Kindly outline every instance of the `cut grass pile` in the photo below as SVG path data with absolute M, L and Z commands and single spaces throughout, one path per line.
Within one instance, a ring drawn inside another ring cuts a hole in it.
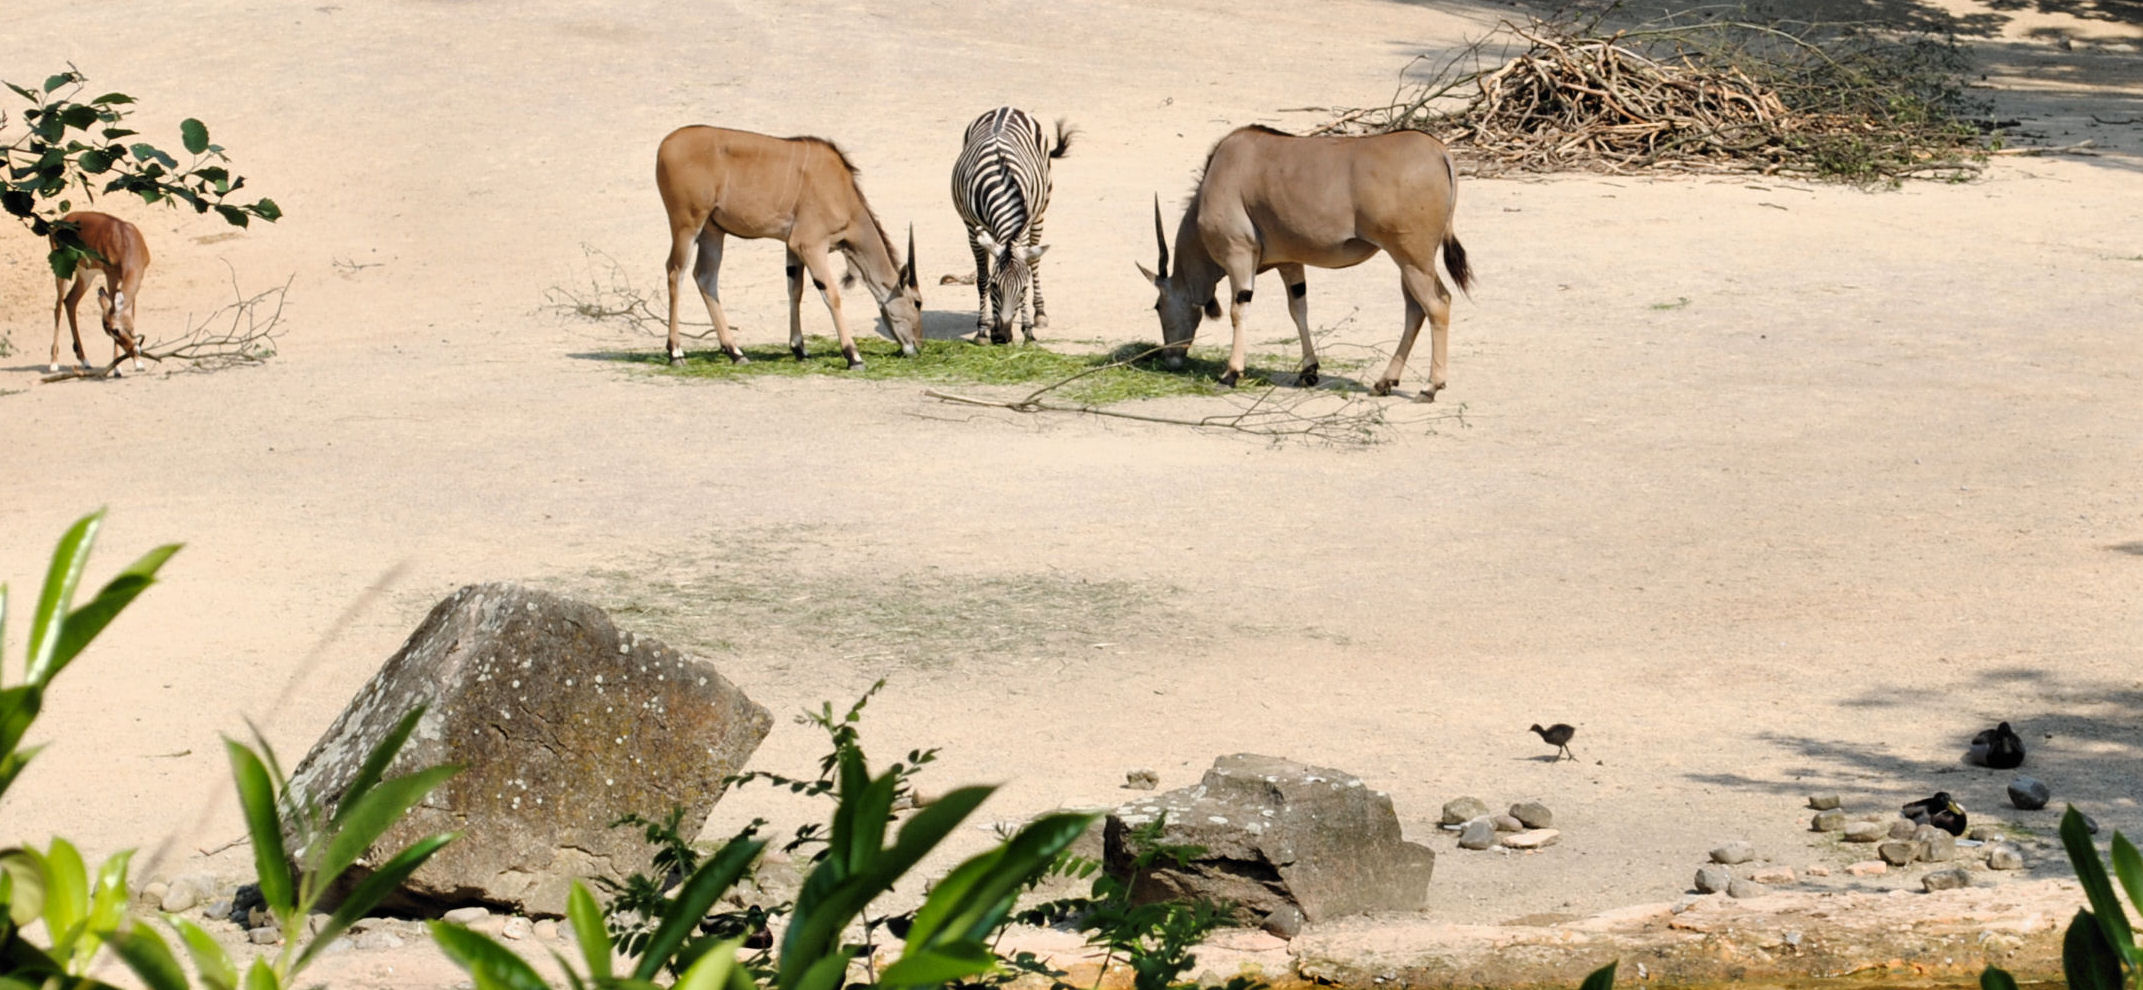
M 730 380 L 759 376 L 847 376 L 868 380 L 908 380 L 950 385 L 962 384 L 1042 387 L 1071 380 L 1050 394 L 1063 401 L 1096 406 L 1143 399 L 1232 394 L 1216 380 L 1225 366 L 1225 348 L 1194 348 L 1181 369 L 1167 369 L 1149 343 L 1126 344 L 1100 353 L 1064 353 L 1037 344 L 979 345 L 957 340 L 928 340 L 917 358 L 903 358 L 896 343 L 875 336 L 857 339 L 866 367 L 862 372 L 850 372 L 833 338 L 814 337 L 807 340 L 808 359 L 795 361 L 784 344 L 743 347 L 749 363 L 733 364 L 716 349 L 688 351 L 684 364 L 670 366 L 659 349 L 614 354 L 617 360 L 650 366 L 658 373 L 682 378 Z M 1253 353 L 1241 383 L 1244 389 L 1294 383 L 1297 357 Z M 1350 363 L 1325 357 L 1320 360 L 1328 381 Z

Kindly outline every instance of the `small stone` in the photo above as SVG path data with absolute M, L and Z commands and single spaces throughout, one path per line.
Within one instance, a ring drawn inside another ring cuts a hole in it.
M 1702 896 L 1685 894 L 1670 905 L 1671 913 L 1679 915 L 1689 910 L 1703 900 Z
M 1492 815 L 1490 820 L 1496 832 L 1519 832 L 1525 830 L 1525 825 L 1516 818 L 1506 814 Z
M 1893 866 L 1904 866 L 1914 861 L 1918 854 L 1919 847 L 1917 843 L 1906 840 L 1891 839 L 1878 845 L 1877 852 L 1880 858 L 1886 863 Z
M 554 919 L 545 919 L 534 923 L 533 933 L 536 938 L 547 941 L 555 941 L 560 938 L 561 928 L 558 922 Z
M 1523 832 L 1503 835 L 1500 841 L 1503 846 L 1513 849 L 1526 850 L 1543 848 L 1555 844 L 1559 839 L 1560 831 L 1550 828 L 1539 828 Z
M 1872 860 L 1850 864 L 1845 869 L 1848 874 L 1857 877 L 1878 876 L 1887 873 L 1888 866 L 1885 862 L 1878 860 Z
M 1486 803 L 1476 797 L 1463 796 L 1446 802 L 1442 810 L 1442 825 L 1459 825 L 1490 814 Z
M 203 897 L 203 892 L 191 878 L 180 878 L 171 882 L 159 900 L 159 909 L 166 913 L 175 914 L 184 912 L 198 905 Z
M 259 945 L 271 945 L 279 943 L 281 939 L 281 932 L 271 927 L 253 928 L 248 934 L 248 939 L 251 943 Z
M 1923 888 L 1930 892 L 1967 887 L 1970 883 L 1970 875 L 1960 868 L 1930 872 L 1923 877 Z
M 1752 844 L 1746 841 L 1734 840 L 1723 844 L 1712 849 L 1709 855 L 1713 862 L 1725 865 L 1733 865 L 1747 862 L 1755 857 L 1755 850 Z
M 2008 796 L 2016 808 L 2026 810 L 2036 810 L 2043 809 L 2050 799 L 2050 790 L 2045 784 L 2030 776 L 2019 776 L 2009 783 L 2007 789 Z
M 1124 787 L 1128 789 L 1139 790 L 1153 790 L 1157 788 L 1159 781 L 1159 776 L 1157 772 L 1149 768 L 1138 768 L 1127 771 Z
M 160 904 L 163 898 L 169 891 L 169 884 L 162 881 L 154 881 L 140 888 L 137 897 L 149 904 Z
M 1987 849 L 1986 861 L 1989 868 L 1995 870 L 2018 870 L 2024 868 L 2024 860 L 2022 852 L 2018 847 L 2004 843 L 1991 845 Z
M 1912 839 L 1921 825 L 1908 819 L 1898 818 L 1889 823 L 1888 836 L 1893 839 L 1907 840 Z
M 1808 807 L 1818 811 L 1838 809 L 1842 804 L 1841 798 L 1835 794 L 1828 795 L 1813 795 L 1808 797 Z
M 1730 897 L 1737 899 L 1743 899 L 1763 896 L 1769 892 L 1767 888 L 1761 884 L 1748 879 L 1735 879 L 1729 884 L 1728 893 Z
M 1283 904 L 1266 915 L 1259 926 L 1266 932 L 1282 939 L 1292 940 L 1301 933 L 1306 921 L 1304 914 L 1298 906 L 1290 903 Z
M 352 950 L 356 946 L 351 938 L 346 936 L 339 936 L 321 950 L 322 954 L 330 954 Z
M 1978 824 L 1972 826 L 1967 833 L 1969 838 L 1984 842 L 1997 841 L 2003 839 L 2006 831 L 2000 824 Z
M 1808 876 L 1817 877 L 1830 877 L 1831 871 L 1827 866 L 1819 865 L 1813 865 L 1806 868 L 1805 872 Z
M 1918 860 L 1925 862 L 1948 862 L 1956 857 L 1956 841 L 1954 836 L 1940 829 L 1933 829 L 1934 834 L 1918 840 Z
M 203 908 L 202 915 L 207 918 L 222 921 L 229 921 L 233 912 L 232 901 L 227 899 L 222 899 L 211 902 Z
M 247 911 L 244 927 L 250 930 L 257 930 L 265 928 L 272 928 L 275 924 L 274 918 L 265 907 L 251 907 Z
M 495 937 L 503 937 L 506 924 L 511 919 L 507 916 L 492 914 L 471 923 L 466 927 L 471 931 Z
M 352 940 L 354 945 L 361 950 L 385 950 L 399 948 L 405 944 L 403 939 L 391 932 L 383 930 L 371 930 L 355 936 Z
M 1851 822 L 1845 826 L 1844 841 L 1858 843 L 1870 843 L 1879 841 L 1888 836 L 1888 830 L 1883 824 L 1875 822 Z
M 1508 813 L 1530 829 L 1549 829 L 1553 827 L 1554 817 L 1551 811 L 1540 802 L 1521 802 L 1511 806 Z
M 1728 891 L 1734 879 L 1729 871 L 1722 867 L 1714 865 L 1708 865 L 1698 869 L 1695 876 L 1694 887 L 1700 893 L 1719 893 Z
M 2090 816 L 2079 811 L 2079 814 L 2088 833 L 2096 835 L 2100 830 L 2100 827 L 2096 820 Z
M 1813 816 L 1810 825 L 1812 831 L 1825 832 L 1837 831 L 1847 828 L 1847 815 L 1841 810 L 1825 810 Z
M 1797 882 L 1797 876 L 1792 868 L 1782 867 L 1771 867 L 1755 871 L 1748 878 L 1760 884 L 1773 885 L 1791 884 Z
M 503 938 L 511 940 L 523 940 L 529 938 L 533 933 L 533 924 L 528 918 L 520 916 L 514 916 L 506 919 L 502 925 L 500 934 Z
M 480 906 L 469 906 L 448 910 L 441 918 L 447 923 L 467 926 L 483 920 L 490 916 L 488 909 Z
M 1458 843 L 1461 849 L 1478 850 L 1486 850 L 1496 843 L 1496 831 L 1490 820 L 1484 817 L 1471 820 L 1463 826 Z

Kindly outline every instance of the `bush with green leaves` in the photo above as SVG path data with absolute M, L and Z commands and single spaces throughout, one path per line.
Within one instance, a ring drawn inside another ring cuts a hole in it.
M 2143 951 L 2136 943 L 2133 926 L 2091 838 L 2091 830 L 2080 813 L 2071 805 L 2063 816 L 2059 829 L 2062 842 L 2087 898 L 2088 907 L 2079 909 L 2065 932 L 2062 955 L 2066 981 L 2070 990 L 2143 990 Z M 2133 905 L 2143 909 L 2143 854 L 2118 830 L 2109 843 L 2112 874 Z M 2012 974 L 1990 965 L 1981 975 L 1982 990 L 2018 990 Z
M 226 951 L 201 926 L 172 915 L 165 919 L 192 961 L 200 984 L 213 990 L 276 990 L 292 986 L 300 971 L 356 920 L 364 916 L 453 836 L 440 834 L 417 842 L 349 885 L 345 876 L 385 830 L 455 770 L 440 766 L 388 779 L 383 774 L 423 712 L 411 711 L 368 756 L 331 814 L 291 790 L 270 748 L 256 736 L 257 748 L 226 740 L 266 905 L 281 932 L 283 948 L 273 957 L 259 956 L 242 976 Z M 116 853 L 91 877 L 74 845 L 56 837 L 45 850 L 23 847 L 0 850 L 0 987 L 62 986 L 100 990 L 108 985 L 85 977 L 100 948 L 107 944 L 150 990 L 188 990 L 189 980 L 169 942 L 128 914 L 127 871 L 132 851 Z M 104 516 L 101 510 L 76 522 L 60 540 L 33 615 L 23 682 L 0 690 L 0 797 L 5 793 L 39 749 L 21 744 L 40 711 L 49 685 L 153 580 L 179 545 L 157 547 L 113 578 L 90 602 L 76 609 L 72 603 Z M 326 923 L 306 939 L 307 914 L 347 886 Z M 44 921 L 47 944 L 35 944 L 22 930 L 38 919 Z M 8 595 L 0 583 L 0 642 L 4 642 Z M 288 856 L 285 835 L 295 837 L 296 856 Z
M 224 147 L 211 142 L 207 126 L 193 117 L 181 121 L 179 139 L 190 159 L 184 162 L 145 140 L 125 123 L 135 99 L 116 91 L 81 100 L 87 78 L 73 67 L 44 79 L 42 87 L 4 84 L 29 105 L 18 112 L 22 131 L 10 134 L 10 114 L 0 108 L 0 208 L 24 223 L 35 236 L 53 236 L 56 242 L 47 259 L 58 277 L 70 277 L 79 263 L 93 257 L 62 217 L 80 205 L 88 208 L 99 194 L 133 193 L 149 204 L 184 204 L 203 214 L 213 210 L 228 223 L 245 228 L 254 217 L 271 223 L 282 216 L 278 205 L 266 197 L 247 204 L 228 201 L 247 181 L 229 170 Z

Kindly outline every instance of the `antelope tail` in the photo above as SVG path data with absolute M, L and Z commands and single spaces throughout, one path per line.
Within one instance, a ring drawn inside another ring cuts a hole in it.
M 1460 289 L 1470 293 L 1472 277 L 1465 250 L 1451 229 L 1455 216 L 1456 194 L 1456 178 L 1455 163 L 1448 152 L 1443 155 L 1447 173 L 1450 202 L 1445 222 L 1446 230 L 1441 246 L 1445 268 Z

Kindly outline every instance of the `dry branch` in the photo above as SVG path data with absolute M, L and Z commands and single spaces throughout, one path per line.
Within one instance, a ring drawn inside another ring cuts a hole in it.
M 1913 35 L 1888 35 L 1855 25 L 1765 24 L 1720 19 L 1601 32 L 1594 23 L 1536 20 L 1506 23 L 1444 61 L 1422 81 L 1404 86 L 1386 106 L 1350 109 L 1314 132 L 1377 132 L 1412 128 L 1437 134 L 1456 149 L 1470 174 L 1582 170 L 1620 174 L 1648 171 L 1776 174 L 1871 182 L 1924 175 L 1955 178 L 1977 173 L 1985 134 L 1968 116 L 1980 106 L 1964 96 L 1965 53 L 1952 40 Z
M 166 341 L 143 339 L 139 342 L 141 358 L 160 363 L 167 361 L 186 362 L 193 370 L 212 370 L 232 366 L 262 363 L 276 354 L 276 342 L 287 330 L 281 319 L 294 274 L 282 284 L 248 296 L 240 286 L 234 269 L 230 269 L 233 301 L 195 321 L 189 313 L 186 333 Z M 113 376 L 125 359 L 122 355 L 98 369 L 70 368 L 41 377 L 47 383 L 74 380 L 94 380 Z
M 1048 383 L 1017 400 L 994 400 L 928 388 L 922 394 L 950 404 L 1003 409 L 1026 414 L 1067 413 L 1227 431 L 1276 440 L 1299 439 L 1347 445 L 1366 445 L 1378 442 L 1385 427 L 1400 423 L 1391 413 L 1394 403 L 1343 394 L 1336 409 L 1312 412 L 1304 406 L 1334 397 L 1333 392 L 1263 387 L 1244 399 L 1231 399 L 1231 411 L 1193 418 L 1140 413 L 1081 403 L 1051 402 L 1047 396 L 1085 377 L 1155 357 L 1167 348 L 1158 346 Z M 1433 420 L 1463 420 L 1463 408 L 1431 412 L 1426 404 L 1411 406 L 1423 412 L 1404 418 L 1407 423 L 1426 423 Z

